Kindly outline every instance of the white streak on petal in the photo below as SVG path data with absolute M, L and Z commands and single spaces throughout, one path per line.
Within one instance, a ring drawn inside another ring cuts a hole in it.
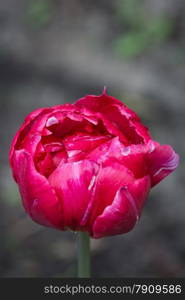
M 139 214 L 138 209 L 136 205 L 135 201 L 131 194 L 128 190 L 127 187 L 123 187 L 122 189 L 124 190 L 127 197 L 127 199 L 130 203 L 132 207 L 134 212 L 135 212 L 136 219 L 137 223 L 139 219 Z
M 88 190 L 91 190 L 95 182 L 96 177 L 95 174 L 92 178 L 88 187 Z
M 70 150 L 72 151 L 67 151 L 68 157 L 70 158 L 82 152 L 80 151 L 82 150 Z
M 153 141 L 149 141 L 148 146 L 149 146 L 149 150 L 148 153 L 150 153 L 154 151 L 155 149 L 155 143 L 154 145 Z
M 131 152 L 130 147 L 126 147 L 122 149 L 121 152 L 122 155 L 125 156 L 129 155 Z
M 51 126 L 59 123 L 58 119 L 57 118 L 53 116 L 54 117 L 51 117 L 47 120 L 46 127 L 50 127 Z

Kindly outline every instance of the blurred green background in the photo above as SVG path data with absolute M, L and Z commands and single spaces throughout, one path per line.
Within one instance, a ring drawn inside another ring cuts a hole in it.
M 163 144 L 171 144 L 181 156 L 181 164 L 176 172 L 152 190 L 141 219 L 136 228 L 130 234 L 92 241 L 92 271 L 94 277 L 176 277 L 185 276 L 185 238 L 184 234 L 185 220 L 184 156 L 185 150 L 184 128 L 185 124 L 185 89 L 184 85 L 185 71 L 185 0 L 101 0 L 97 1 L 87 0 L 8 0 L 0 2 L 0 167 L 1 183 L 0 204 L 0 277 L 71 277 L 76 275 L 76 265 L 75 248 L 76 234 L 71 232 L 61 232 L 42 227 L 32 222 L 23 210 L 17 188 L 11 176 L 8 161 L 8 152 L 12 138 L 28 113 L 38 107 L 50 106 L 67 102 L 72 102 L 86 94 L 100 94 L 105 84 L 109 94 L 122 100 L 139 114 L 146 126 L 150 128 L 154 138 Z

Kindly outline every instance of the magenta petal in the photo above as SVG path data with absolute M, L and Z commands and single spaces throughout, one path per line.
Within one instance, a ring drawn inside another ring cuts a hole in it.
M 10 153 L 9 154 L 10 163 L 12 166 L 12 157 L 15 150 L 20 150 L 21 148 L 25 148 L 28 152 L 33 153 L 34 153 L 36 146 L 40 140 L 40 136 L 42 132 L 42 130 L 44 130 L 45 123 L 48 115 L 51 110 L 50 108 L 41 108 L 43 109 L 38 109 L 29 114 L 20 128 L 17 132 L 15 136 L 11 145 Z
M 114 161 L 109 161 L 105 167 L 101 167 L 97 175 L 95 184 L 94 185 L 93 193 L 91 201 L 90 201 L 84 218 L 82 224 L 88 228 L 92 229 L 92 225 L 97 217 L 97 216 L 101 215 L 104 210 L 107 206 L 112 204 L 117 191 L 123 186 L 133 182 L 134 180 L 133 174 L 126 168 L 122 165 Z
M 106 236 L 121 234 L 128 232 L 133 228 L 140 216 L 141 209 L 147 197 L 150 187 L 150 181 L 147 175 L 146 177 L 137 180 L 133 183 L 124 186 L 120 188 L 117 192 L 112 204 L 106 207 L 101 215 L 97 217 L 94 223 L 93 228 L 93 232 L 92 234 L 94 238 L 100 238 Z
M 150 177 L 151 175 L 152 186 L 156 185 L 158 183 L 176 169 L 179 163 L 179 155 L 173 150 L 171 146 L 167 145 L 162 145 L 162 146 L 156 143 L 155 144 L 157 145 L 155 149 L 150 153 L 149 152 L 147 156 L 147 160 L 149 171 Z
M 136 178 L 140 178 L 144 177 L 147 173 L 147 166 L 145 157 L 149 147 L 150 146 L 141 144 L 143 145 L 138 144 L 136 145 L 124 146 L 120 141 L 118 137 L 116 137 L 111 140 L 99 146 L 92 151 L 87 155 L 88 158 L 104 165 L 105 165 L 107 160 L 109 161 L 112 159 L 116 160 L 127 168 L 133 173 Z
M 65 227 L 68 227 L 74 230 L 78 230 L 80 227 L 81 218 L 82 219 L 88 204 L 88 202 L 91 196 L 92 190 L 93 185 L 95 177 L 98 171 L 98 166 L 96 163 L 86 160 L 76 162 L 66 163 L 60 164 L 57 169 L 53 172 L 49 178 L 50 183 L 55 189 L 58 196 L 63 204 L 64 215 L 64 219 Z
M 86 158 L 87 154 L 94 149 L 108 140 L 110 138 L 107 136 L 98 136 L 94 135 L 92 136 L 85 134 L 75 134 L 65 138 L 64 141 L 65 148 L 68 155 L 68 162 L 72 162 L 78 160 L 82 160 L 80 159 Z
M 55 168 L 55 165 L 53 161 L 52 157 L 50 153 L 48 153 L 46 154 L 44 159 L 38 162 L 37 161 L 37 165 L 36 167 L 39 172 L 40 173 L 46 177 L 48 177 L 52 172 Z
M 19 150 L 14 152 L 14 163 L 13 163 L 17 181 L 19 187 L 23 202 L 24 206 L 26 210 L 32 218 L 32 219 L 40 224 L 47 226 L 55 227 L 63 230 L 62 219 L 61 204 L 56 196 L 55 192 L 50 185 L 47 179 L 36 171 L 31 155 L 24 150 Z
M 140 215 L 144 205 L 149 193 L 151 186 L 151 182 L 150 175 L 149 177 L 148 175 L 144 177 L 136 180 L 132 183 L 128 185 L 128 189 L 133 198 L 135 202 L 136 207 L 138 212 L 139 217 Z
M 87 97 L 82 98 L 75 102 L 75 105 L 80 108 L 84 114 L 89 114 L 90 111 L 93 114 L 99 114 L 103 120 L 104 124 L 109 130 L 113 134 L 120 137 L 123 143 L 127 145 L 127 144 L 148 142 L 151 138 L 148 130 L 140 121 L 139 117 L 130 109 L 123 103 L 117 99 L 107 95 L 108 94 L 104 93 L 100 96 L 90 95 L 85 96 Z

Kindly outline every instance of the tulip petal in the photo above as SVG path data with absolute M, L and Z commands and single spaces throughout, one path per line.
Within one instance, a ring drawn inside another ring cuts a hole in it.
M 86 133 L 82 134 L 79 134 L 77 133 L 66 137 L 63 142 L 67 153 L 68 155 L 68 162 L 71 162 L 79 160 L 86 158 L 87 154 L 95 148 L 102 144 L 111 138 L 109 136 L 95 135 L 87 135 Z
M 87 97 L 82 98 L 75 102 L 75 105 L 80 108 L 84 114 L 89 114 L 90 111 L 93 114 L 99 113 L 104 121 L 104 125 L 107 119 L 107 125 L 106 123 L 107 128 L 112 127 L 110 128 L 119 129 L 120 133 L 124 134 L 124 139 L 121 141 L 126 144 L 137 144 L 141 143 L 148 142 L 151 138 L 147 128 L 140 122 L 140 119 L 135 113 L 119 100 L 107 95 L 108 94 L 104 93 L 99 96 L 89 95 L 85 96 Z
M 35 150 L 37 145 L 40 140 L 40 136 L 43 129 L 44 130 L 45 123 L 47 119 L 48 114 L 50 113 L 52 109 L 48 108 L 42 108 L 34 111 L 27 116 L 22 126 L 21 127 L 17 132 L 13 140 L 10 151 L 9 155 L 11 166 L 12 164 L 12 158 L 14 150 L 21 150 L 19 149 L 24 148 L 29 152 L 35 153 L 34 152 Z
M 150 180 L 148 176 L 137 180 L 133 183 L 123 186 L 118 190 L 112 204 L 106 207 L 101 215 L 97 217 L 94 223 L 93 228 L 92 236 L 95 238 L 100 238 L 106 236 L 121 234 L 129 232 L 135 225 L 139 218 L 141 211 L 141 209 L 147 197 L 150 187 Z
M 150 177 L 151 175 L 152 186 L 154 186 L 176 169 L 179 163 L 179 155 L 175 152 L 171 146 L 167 145 L 162 145 L 162 146 L 156 143 L 155 144 L 157 145 L 155 149 L 150 153 L 147 154 L 147 160 L 149 171 Z
M 109 162 L 112 158 L 114 160 L 116 159 L 119 163 L 124 165 L 127 168 L 134 174 L 135 178 L 140 178 L 145 176 L 147 172 L 146 154 L 148 150 L 148 145 L 139 144 L 135 145 L 125 146 L 121 143 L 118 137 L 116 137 L 111 140 L 101 145 L 92 151 L 88 154 L 87 153 L 87 158 L 96 161 L 105 165 L 108 160 Z
M 61 200 L 63 204 L 64 218 L 65 227 L 68 227 L 74 230 L 78 230 L 80 227 L 81 218 L 82 219 L 86 209 L 88 202 L 91 197 L 92 189 L 95 177 L 98 171 L 98 166 L 96 163 L 86 160 L 81 161 L 60 164 L 54 172 L 50 175 L 49 180 L 50 184 L 54 187 L 58 196 Z
M 150 176 L 147 175 L 142 178 L 136 180 L 132 183 L 128 185 L 128 189 L 130 194 L 131 194 L 133 199 L 134 199 L 136 207 L 138 212 L 138 216 L 140 217 L 142 210 L 149 193 L 151 186 L 151 181 Z
M 105 167 L 101 167 L 97 175 L 96 180 L 94 186 L 92 198 L 88 205 L 87 209 L 81 224 L 87 228 L 91 228 L 94 221 L 98 215 L 101 215 L 105 208 L 112 203 L 117 192 L 121 187 L 134 181 L 133 174 L 129 170 L 119 163 L 114 161 L 110 161 Z
M 17 180 L 25 209 L 30 215 L 32 219 L 42 225 L 63 229 L 62 218 L 62 209 L 61 204 L 57 198 L 54 189 L 50 185 L 47 179 L 35 170 L 33 160 L 30 154 L 24 150 L 17 150 L 14 154 L 14 168 Z

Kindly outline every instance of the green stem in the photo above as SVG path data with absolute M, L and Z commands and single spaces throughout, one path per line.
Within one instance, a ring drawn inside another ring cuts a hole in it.
M 90 238 L 88 234 L 84 232 L 79 232 L 78 235 L 78 244 L 77 248 L 78 254 L 78 277 L 81 278 L 86 278 L 90 277 Z

